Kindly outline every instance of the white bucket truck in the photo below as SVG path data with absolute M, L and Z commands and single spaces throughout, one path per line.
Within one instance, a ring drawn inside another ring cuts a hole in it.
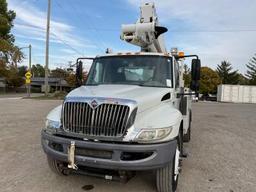
M 131 171 L 150 170 L 155 170 L 157 190 L 161 192 L 172 192 L 176 190 L 180 169 L 180 159 L 185 156 L 182 143 L 190 141 L 192 116 L 191 103 L 191 92 L 185 92 L 183 80 L 183 62 L 185 57 L 196 57 L 192 60 L 191 75 L 191 90 L 197 92 L 199 87 L 198 81 L 200 77 L 200 61 L 196 55 L 185 55 L 173 49 L 169 54 L 165 47 L 162 34 L 168 30 L 164 27 L 159 26 L 154 4 L 146 3 L 141 6 L 141 15 L 136 24 L 122 25 L 121 39 L 127 42 L 141 47 L 141 52 L 113 53 L 109 51 L 106 55 L 98 56 L 94 58 L 79 58 L 77 64 L 77 78 L 79 87 L 69 93 L 62 104 L 54 109 L 48 114 L 45 127 L 42 131 L 42 146 L 48 158 L 49 166 L 56 172 L 60 174 L 67 174 L 72 171 L 111 179 L 115 179 L 113 170 L 117 171 L 121 177 L 129 176 Z M 82 84 L 81 79 L 82 59 L 93 59 L 92 65 L 86 83 Z

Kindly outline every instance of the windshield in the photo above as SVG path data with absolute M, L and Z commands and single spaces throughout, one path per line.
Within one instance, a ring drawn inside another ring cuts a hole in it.
M 142 86 L 165 87 L 172 87 L 172 71 L 171 58 L 167 57 L 159 56 L 115 56 L 111 57 L 104 57 L 96 59 L 94 61 L 91 68 L 86 85 L 112 84 L 117 84 L 138 85 Z

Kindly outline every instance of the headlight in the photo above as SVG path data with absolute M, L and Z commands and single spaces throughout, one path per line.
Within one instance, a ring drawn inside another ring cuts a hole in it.
M 168 136 L 172 130 L 172 127 L 167 127 L 169 128 L 163 128 L 149 129 L 145 129 L 141 131 L 139 131 L 141 132 L 137 135 L 136 140 L 142 142 L 147 142 L 151 141 L 160 140 Z
M 47 119 L 45 125 L 45 130 L 48 132 L 52 133 L 56 132 L 56 129 L 60 128 L 60 122 Z

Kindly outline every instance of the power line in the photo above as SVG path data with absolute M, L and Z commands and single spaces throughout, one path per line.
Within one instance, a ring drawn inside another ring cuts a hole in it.
M 88 30 L 99 31 L 93 26 L 92 22 L 87 22 L 88 19 L 90 19 L 88 14 L 86 12 L 84 8 L 83 11 L 86 15 L 86 19 L 84 20 L 81 19 L 81 16 L 80 18 L 78 14 L 77 16 L 73 13 L 76 12 L 78 13 L 79 11 L 72 3 L 68 5 L 69 6 L 70 6 L 76 11 L 71 11 L 71 12 L 73 15 L 73 17 L 77 19 L 81 23 L 87 23 L 87 26 L 91 26 L 88 28 L 89 27 L 85 28 Z M 96 39 L 100 41 L 97 42 L 96 40 L 95 43 L 99 45 L 95 45 L 102 51 L 105 52 L 105 50 L 101 48 L 104 47 L 103 43 L 101 42 L 103 42 L 101 38 L 97 33 L 93 33 L 93 34 L 96 38 Z M 58 0 L 55 1 L 57 6 L 63 9 L 64 8 L 63 4 L 60 4 L 60 3 L 56 1 Z M 70 13 L 70 12 L 68 13 L 69 15 Z M 69 9 L 70 11 L 70 8 Z
M 57 0 L 53 2 L 57 3 L 55 4 L 61 8 L 63 8 L 63 7 Z
M 52 33 L 56 38 L 62 42 L 64 43 L 62 44 L 64 44 L 80 55 L 83 55 L 81 56 L 85 55 L 83 54 L 74 48 L 66 42 L 57 36 L 56 34 Z M 57 0 L 55 1 L 54 1 L 56 5 L 62 9 L 63 9 L 63 7 Z
M 256 29 L 226 29 L 214 30 L 210 30 L 201 29 L 197 30 L 168 30 L 168 32 L 172 32 L 177 33 L 181 32 L 182 33 L 221 33 L 238 32 L 256 32 Z M 120 31 L 120 29 L 110 28 L 86 28 L 87 31 Z M 41 30 L 43 31 L 46 29 L 44 29 L 33 25 L 27 24 L 23 26 L 26 26 L 36 28 Z
M 256 29 L 235 29 L 231 30 L 168 30 L 168 32 L 179 33 L 222 33 L 239 32 L 256 32 Z M 85 30 L 90 31 L 108 31 L 117 32 L 121 30 L 119 29 L 97 28 L 88 28 Z
M 233 33 L 239 32 L 237 33 L 244 32 L 256 32 L 256 29 L 234 29 L 230 30 L 168 30 L 168 32 L 177 33 L 231 33 L 235 32 Z M 99 28 L 88 28 L 85 30 L 90 31 L 104 31 L 115 32 L 119 32 L 120 30 L 121 29 Z M 29 26 L 31 25 L 26 25 Z M 40 29 L 42 28 L 37 28 Z M 34 27 L 33 25 L 32 27 Z
M 74 51 L 80 55 L 84 56 L 83 55 L 85 54 L 83 54 L 73 47 L 68 43 L 59 37 L 58 35 L 51 31 L 50 34 L 55 36 L 55 38 L 65 45 L 67 46 Z M 27 24 L 25 25 L 23 26 L 25 26 L 41 30 L 43 32 L 45 32 L 45 29 L 43 28 L 38 27 L 33 25 Z
M 181 32 L 179 33 L 226 33 L 241 32 L 256 32 L 256 29 L 234 29 L 232 30 L 190 30 L 192 31 L 186 30 L 187 31 L 183 30 L 167 30 L 170 32 L 177 33 Z
M 55 38 L 58 38 L 56 39 L 60 41 L 71 49 L 78 54 L 84 56 L 84 54 L 83 54 L 69 44 L 55 34 L 55 33 L 51 32 L 51 34 L 55 36 Z

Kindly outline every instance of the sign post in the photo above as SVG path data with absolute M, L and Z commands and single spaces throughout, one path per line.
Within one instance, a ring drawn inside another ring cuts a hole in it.
M 30 71 L 27 71 L 25 75 L 26 79 L 25 83 L 26 81 L 27 91 L 27 96 L 30 97 L 30 93 L 31 89 L 30 91 L 31 85 L 31 77 L 32 75 Z

